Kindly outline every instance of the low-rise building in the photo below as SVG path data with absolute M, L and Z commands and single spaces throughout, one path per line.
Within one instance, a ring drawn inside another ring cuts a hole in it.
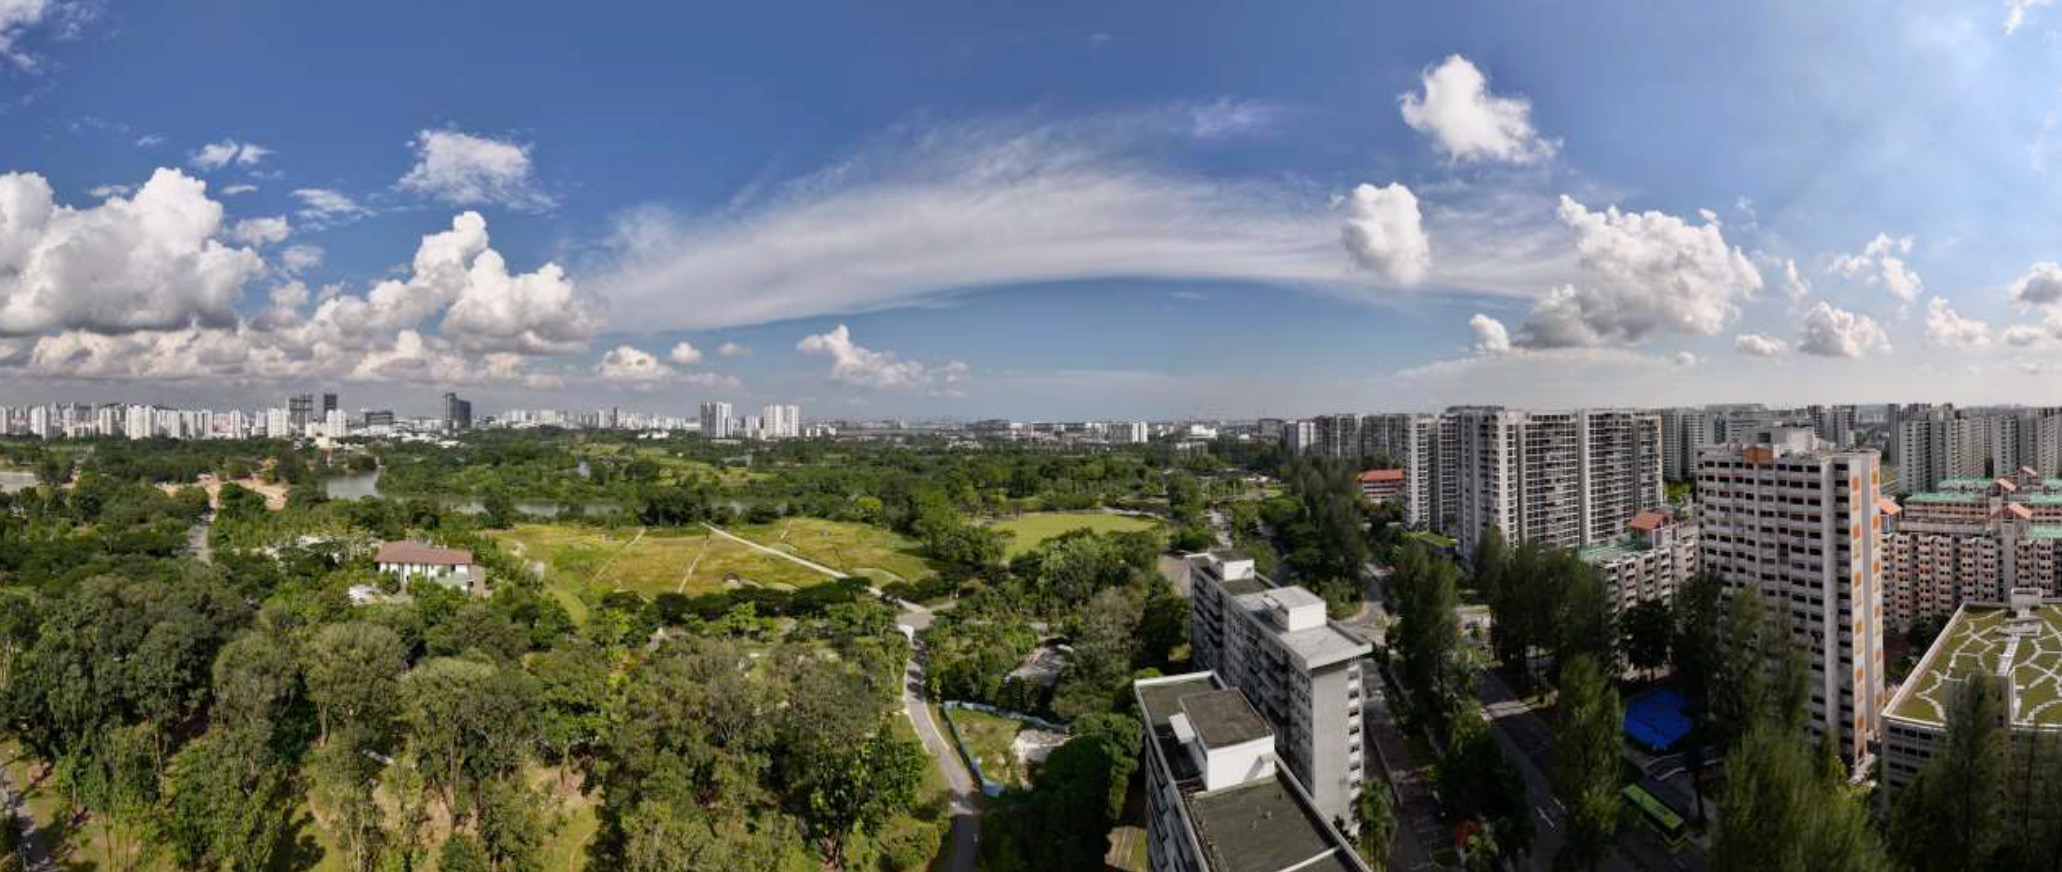
M 1945 740 L 1948 711 L 1956 687 L 1969 680 L 1994 681 L 2002 693 L 2010 746 L 2015 754 L 2027 754 L 2030 736 L 2062 732 L 2062 601 L 2043 599 L 2039 590 L 2014 590 L 2003 603 L 1963 603 L 1883 712 L 1884 731 L 1882 781 L 1893 802 L 1895 792 L 1910 783 Z
M 476 595 L 485 594 L 485 573 L 468 550 L 443 548 L 412 541 L 382 542 L 374 558 L 379 572 L 397 574 L 405 584 L 417 579 L 427 580 L 449 588 Z
M 1289 768 L 1280 764 L 1271 727 L 1241 691 L 1228 688 L 1214 673 L 1204 673 L 1139 680 L 1133 688 L 1144 724 L 1149 869 L 1153 872 L 1368 872 L 1339 828 L 1333 827 Z
M 1580 549 L 1577 555 L 1596 570 L 1602 579 L 1614 616 L 1642 601 L 1656 600 L 1672 603 L 1676 594 L 1699 570 L 1700 531 L 1696 521 L 1666 511 L 1650 510 L 1637 515 L 1628 523 L 1626 534 L 1609 542 Z
M 1406 498 L 1406 470 L 1402 468 L 1368 469 L 1359 474 L 1358 481 L 1362 496 L 1372 501 L 1391 502 L 1399 502 Z

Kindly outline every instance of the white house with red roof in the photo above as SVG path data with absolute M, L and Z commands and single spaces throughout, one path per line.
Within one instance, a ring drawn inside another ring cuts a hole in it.
M 446 587 L 477 595 L 485 594 L 485 573 L 469 550 L 444 548 L 413 541 L 395 541 L 381 543 L 375 558 L 379 572 L 397 574 L 405 584 L 417 579 L 424 579 Z

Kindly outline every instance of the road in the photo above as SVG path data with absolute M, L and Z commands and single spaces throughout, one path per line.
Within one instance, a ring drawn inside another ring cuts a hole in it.
M 26 805 L 25 796 L 12 788 L 6 770 L 0 766 L 0 826 L 21 826 L 23 837 L 17 858 L 26 872 L 52 872 L 56 867 L 50 855 L 47 832 L 37 829 Z
M 982 816 L 980 795 L 971 775 L 930 714 L 925 691 L 925 652 L 920 642 L 913 642 L 912 655 L 907 662 L 903 695 L 905 711 L 926 751 L 935 758 L 952 796 L 950 806 L 952 817 L 950 854 L 945 869 L 949 872 L 974 872 L 977 864 Z M 912 637 L 929 622 L 929 612 L 920 615 L 904 614 L 904 624 Z
M 1422 872 L 1441 868 L 1430 857 L 1430 848 L 1443 845 L 1448 837 L 1433 790 L 1430 767 L 1416 764 L 1412 759 L 1407 738 L 1389 706 L 1387 687 L 1380 678 L 1372 675 L 1363 682 L 1367 702 L 1363 709 L 1365 741 L 1374 751 L 1379 766 L 1392 785 L 1398 824 L 1388 868 L 1397 872 Z
M 1537 814 L 1535 843 L 1527 862 L 1527 868 L 1550 869 L 1565 832 L 1561 807 L 1553 797 L 1550 769 L 1553 749 L 1553 732 L 1546 720 L 1519 699 L 1493 670 L 1480 672 L 1475 690 L 1490 720 L 1491 734 L 1505 752 L 1517 758 L 1526 783 L 1527 802 Z M 1701 872 L 1708 868 L 1708 859 L 1695 847 L 1672 853 L 1651 831 L 1635 827 L 1620 830 L 1614 851 L 1603 867 L 1608 870 L 1647 870 L 1651 872 Z

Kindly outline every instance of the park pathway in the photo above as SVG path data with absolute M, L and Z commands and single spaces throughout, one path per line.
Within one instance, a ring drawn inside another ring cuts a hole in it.
M 905 711 L 926 751 L 935 758 L 951 795 L 951 844 L 944 869 L 948 872 L 976 872 L 982 817 L 981 797 L 974 780 L 950 742 L 941 732 L 929 709 L 925 681 L 926 658 L 924 649 L 916 634 L 929 624 L 929 612 L 907 613 L 900 618 L 911 639 L 913 653 L 907 662 L 903 695 Z

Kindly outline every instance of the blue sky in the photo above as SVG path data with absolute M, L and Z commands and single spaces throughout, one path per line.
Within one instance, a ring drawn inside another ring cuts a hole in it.
M 500 406 L 688 408 L 701 399 L 802 402 L 812 415 L 1245 416 L 1498 402 L 1520 405 L 1933 401 L 2050 403 L 2062 330 L 2062 9 L 2036 2 L 1637 4 L 1442 3 L 611 4 L 589 9 L 517 2 L 296 4 L 0 0 L 0 403 L 76 397 L 256 406 L 279 392 L 341 386 L 349 404 L 424 410 L 445 385 Z

